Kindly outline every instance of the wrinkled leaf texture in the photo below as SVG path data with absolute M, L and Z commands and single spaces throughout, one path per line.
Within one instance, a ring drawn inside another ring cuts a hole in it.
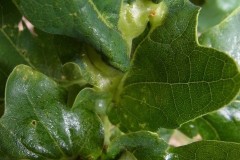
M 82 109 L 80 105 L 73 105 L 74 107 L 70 109 L 66 107 L 66 92 L 52 80 L 46 76 L 24 65 L 19 65 L 12 72 L 8 79 L 6 87 L 5 110 L 4 114 L 0 120 L 0 153 L 2 157 L 8 157 L 11 159 L 67 159 L 79 156 L 83 158 L 89 158 L 96 159 L 101 153 L 103 142 L 103 129 L 100 120 L 96 114 Z

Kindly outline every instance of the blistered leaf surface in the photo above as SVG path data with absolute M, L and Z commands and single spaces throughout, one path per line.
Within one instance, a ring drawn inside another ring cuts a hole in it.
M 36 29 L 32 30 L 33 34 L 27 29 L 23 22 L 23 31 L 19 31 L 18 24 L 20 21 L 22 16 L 12 2 L 7 0 L 2 0 L 0 6 L 1 21 L 0 36 L 0 88 L 0 97 L 3 97 L 4 89 L 7 77 L 15 66 L 19 64 L 26 64 L 38 70 L 51 77 L 60 81 L 64 80 L 63 79 L 62 66 L 67 61 L 76 59 L 78 54 L 80 54 L 81 50 L 83 44 L 80 42 L 68 37 L 64 36 L 60 36 L 48 34 Z
M 79 156 L 83 158 L 89 158 L 96 159 L 101 153 L 103 142 L 103 131 L 101 123 L 98 117 L 92 112 L 81 110 L 79 105 L 71 109 L 66 107 L 66 93 L 52 80 L 46 76 L 24 65 L 20 65 L 15 68 L 8 79 L 6 90 L 5 110 L 4 114 L 0 120 L 0 151 L 12 159 L 67 159 Z

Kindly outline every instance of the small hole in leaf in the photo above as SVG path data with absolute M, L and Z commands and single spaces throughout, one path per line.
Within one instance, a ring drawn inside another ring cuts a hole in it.
M 27 52 L 26 51 L 22 51 L 22 55 L 25 56 L 26 56 Z
M 37 125 L 37 121 L 36 120 L 32 120 L 31 124 L 35 127 Z

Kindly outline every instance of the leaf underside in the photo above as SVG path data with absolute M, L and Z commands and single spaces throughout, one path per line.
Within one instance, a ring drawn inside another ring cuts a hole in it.
M 129 60 L 128 53 L 130 52 L 127 43 L 122 37 L 120 32 L 117 28 L 118 24 L 120 8 L 121 6 L 122 0 L 117 0 L 113 1 L 109 0 L 102 1 L 92 0 L 70 1 L 58 0 L 52 1 L 44 0 L 40 1 L 36 0 L 14 0 L 15 3 L 25 16 L 38 28 L 50 33 L 71 36 L 79 39 L 83 39 L 89 43 L 106 56 L 109 60 L 112 65 L 124 71 L 128 70 L 129 64 Z

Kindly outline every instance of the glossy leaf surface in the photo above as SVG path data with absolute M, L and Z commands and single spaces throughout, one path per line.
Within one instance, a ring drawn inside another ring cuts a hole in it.
M 233 102 L 229 105 L 213 113 L 211 113 L 207 115 L 197 119 L 190 124 L 186 124 L 182 126 L 181 131 L 190 137 L 192 137 L 196 135 L 196 134 L 200 134 L 204 140 L 220 140 L 225 141 L 236 142 L 240 143 L 240 138 L 239 134 L 240 130 L 240 105 L 239 98 Z M 193 129 L 193 128 L 196 130 L 195 135 L 188 132 L 189 131 Z
M 132 67 L 125 77 L 122 85 L 119 90 L 119 96 L 116 100 L 116 105 L 112 107 L 109 115 L 112 122 L 119 125 L 123 131 L 132 131 L 144 129 L 149 130 L 156 130 L 160 127 L 169 128 L 176 128 L 183 123 L 207 113 L 218 109 L 229 103 L 235 97 L 239 91 L 240 83 L 240 76 L 238 68 L 233 59 L 224 53 L 210 48 L 206 48 L 199 45 L 196 39 L 196 19 L 198 12 L 198 8 L 194 6 L 189 2 L 184 0 L 172 0 L 164 1 L 168 8 L 168 14 L 162 25 L 153 30 L 151 30 L 144 40 L 139 44 L 134 54 Z
M 95 90 L 91 88 L 84 88 L 84 89 L 80 91 L 75 100 L 73 107 L 81 106 L 83 110 L 84 109 L 87 110 L 92 111 L 99 114 L 100 115 L 105 115 L 106 109 L 111 102 L 111 97 L 113 96 L 109 93 L 101 92 Z
M 240 1 L 238 0 L 205 0 L 205 3 L 201 6 L 202 8 L 200 12 L 199 18 L 198 21 L 198 28 L 200 32 L 204 32 L 208 30 L 210 28 L 218 24 L 223 20 L 229 15 L 230 15 L 232 11 L 233 11 L 240 6 Z
M 65 64 L 64 63 L 63 69 L 66 76 L 67 83 L 71 82 L 76 84 L 79 83 L 87 83 L 101 90 L 108 90 L 115 87 L 115 89 L 123 75 L 122 71 L 117 70 L 105 63 L 100 55 L 91 47 L 87 45 L 84 45 L 81 50 L 80 53 L 81 53 L 79 57 L 74 60 L 74 62 L 69 62 Z
M 119 17 L 120 8 L 123 0 L 114 0 L 116 1 L 108 0 L 103 1 L 91 0 L 71 1 L 59 0 L 52 1 L 44 0 L 40 1 L 36 0 L 13 0 L 27 18 L 37 27 L 47 32 L 56 34 L 67 35 L 73 37 L 84 39 L 92 45 L 98 50 L 104 53 L 109 60 L 112 65 L 123 70 L 127 70 L 129 66 L 129 57 L 128 59 L 129 48 L 126 42 L 122 37 L 120 32 L 117 28 Z
M 59 36 L 48 34 L 36 29 L 34 30 L 35 34 L 30 33 L 24 25 L 23 31 L 19 31 L 18 24 L 21 19 L 21 15 L 11 1 L 3 0 L 1 3 L 0 11 L 1 15 L 0 44 L 0 97 L 3 97 L 4 89 L 6 80 L 8 76 L 14 67 L 19 64 L 26 64 L 38 70 L 51 77 L 60 81 L 64 81 L 63 77 L 62 68 L 62 64 L 63 64 L 70 60 L 74 60 L 79 57 L 80 59 L 80 53 L 82 49 L 83 43 L 67 37 L 63 36 Z
M 223 21 L 219 24 L 210 29 L 206 32 L 201 35 L 199 39 L 200 43 L 205 46 L 212 47 L 230 54 L 240 66 L 240 46 L 239 48 L 240 40 L 240 34 L 239 30 L 240 22 L 240 7 L 237 9 Z
M 66 107 L 66 92 L 62 89 L 52 80 L 46 76 L 24 65 L 18 65 L 13 71 L 9 77 L 6 88 L 5 112 L 0 121 L 0 151 L 4 153 L 6 157 L 10 157 L 12 159 L 67 159 L 79 156 L 83 158 L 89 158 L 96 159 L 101 153 L 103 142 L 103 129 L 99 118 L 92 112 L 80 109 L 82 106 L 75 106 L 74 108 L 70 109 Z
M 159 138 L 157 134 L 154 134 L 150 132 L 144 131 L 140 131 L 142 132 L 136 132 L 121 136 L 112 141 L 108 149 L 108 154 L 107 154 L 110 159 L 114 159 L 117 155 L 121 155 L 123 152 L 127 151 L 133 154 L 136 159 L 141 160 L 163 160 L 165 155 L 165 152 L 168 146 L 163 140 Z
M 166 157 L 166 160 L 209 160 L 207 159 L 216 160 L 238 160 L 240 156 L 240 151 L 239 153 L 240 148 L 240 144 L 239 143 L 235 143 L 216 141 L 199 141 L 201 142 L 196 142 L 188 145 L 175 148 L 171 148 L 169 151 L 170 154 Z
M 220 110 L 215 113 L 207 115 L 203 118 L 214 128 L 220 140 L 225 141 L 237 142 L 240 143 L 240 138 L 239 134 L 240 130 L 240 104 L 239 100 L 236 100 L 230 105 Z M 204 133 L 207 132 L 206 129 Z

